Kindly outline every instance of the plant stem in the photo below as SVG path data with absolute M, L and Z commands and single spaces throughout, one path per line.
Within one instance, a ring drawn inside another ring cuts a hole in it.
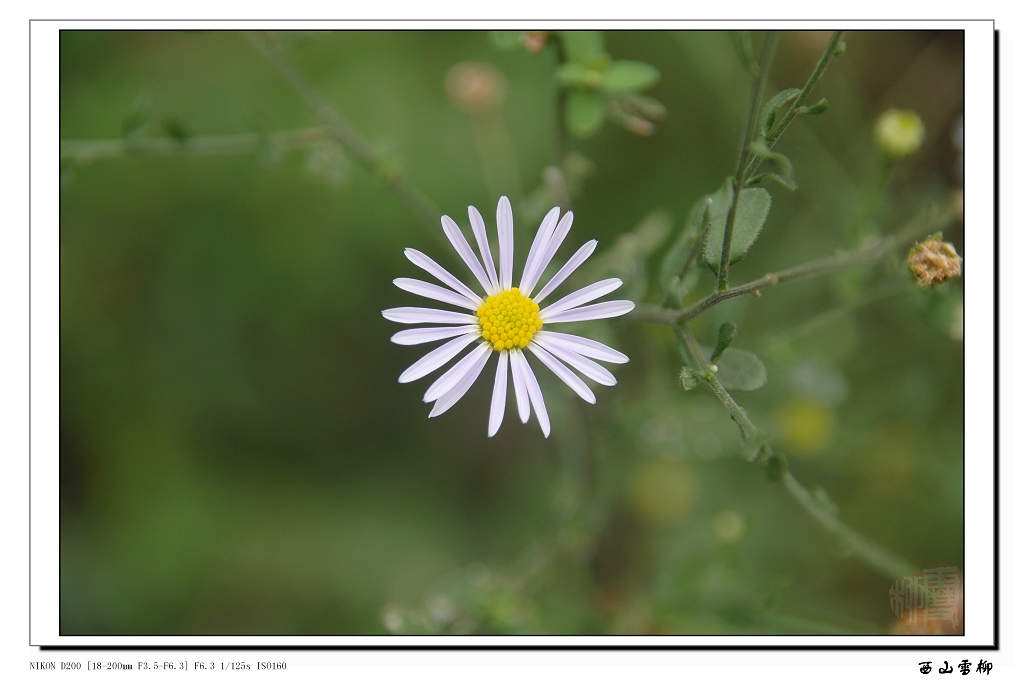
M 799 109 L 804 103 L 817 82 L 823 74 L 829 62 L 834 56 L 843 31 L 835 31 L 810 76 L 801 91 L 794 100 L 784 116 L 767 136 L 766 141 L 769 148 L 773 147 L 797 114 Z M 754 156 L 749 162 L 741 178 L 746 182 L 752 177 L 763 160 L 763 156 Z
M 704 352 L 688 327 L 684 324 L 675 327 L 677 336 L 687 348 L 699 367 L 696 371 L 712 389 L 737 424 L 744 439 L 748 438 L 757 433 L 757 429 L 744 409 L 738 404 L 721 384 L 711 370 L 711 366 Z
M 667 324 L 671 325 L 684 322 L 694 318 L 726 300 L 748 294 L 759 294 L 761 290 L 779 285 L 784 282 L 827 273 L 844 268 L 868 263 L 878 260 L 891 249 L 912 238 L 942 229 L 952 220 L 952 214 L 945 212 L 926 222 L 913 221 L 898 233 L 889 237 L 877 240 L 854 251 L 842 253 L 829 257 L 815 259 L 776 273 L 769 273 L 756 280 L 721 291 L 713 292 L 689 306 L 679 309 L 669 309 L 648 305 L 640 305 L 626 317 L 632 320 Z
M 876 570 L 894 580 L 912 574 L 916 568 L 907 561 L 893 553 L 846 525 L 832 512 L 820 504 L 813 495 L 788 471 L 782 478 L 782 483 L 788 492 L 797 502 L 826 532 L 835 537 L 849 549 L 851 553 Z
M 306 148 L 330 136 L 322 126 L 266 134 L 249 133 L 190 137 L 183 139 L 165 137 L 134 140 L 118 139 L 96 140 L 69 140 L 60 142 L 60 156 L 70 158 L 77 164 L 85 164 L 97 159 L 131 156 L 204 155 L 226 155 L 250 152 L 259 149 L 262 144 L 276 150 Z
M 778 39 L 777 31 L 768 31 L 765 37 L 757 73 L 752 86 L 748 114 L 738 156 L 737 168 L 733 183 L 733 194 L 724 229 L 721 255 L 718 272 L 717 291 L 725 291 L 728 287 L 728 276 L 732 242 L 737 211 L 741 192 L 747 180 L 743 174 L 749 155 L 749 148 L 756 125 L 757 117 L 757 109 L 763 95 L 768 73 Z
M 568 95 L 568 89 L 558 84 L 556 99 L 555 154 L 554 165 L 560 169 L 564 167 L 566 157 L 569 151 L 569 139 L 570 135 L 566 118 L 566 111 Z M 554 42 L 558 67 L 566 62 L 566 52 L 560 35 Z
M 246 37 L 277 70 L 329 133 L 345 148 L 354 159 L 382 182 L 386 188 L 396 196 L 424 226 L 434 231 L 438 225 L 440 213 L 420 191 L 411 185 L 400 170 L 391 164 L 385 163 L 361 134 L 345 120 L 323 95 L 307 80 L 305 76 L 288 58 L 280 45 L 273 45 L 251 32 L 245 32 Z
M 782 483 L 786 490 L 809 515 L 827 532 L 844 545 L 851 553 L 876 570 L 894 580 L 912 573 L 915 568 L 908 562 L 843 523 L 835 514 L 816 499 L 788 470 L 782 477 Z M 686 324 L 674 326 L 678 337 L 701 368 L 695 371 L 705 380 L 736 422 L 744 439 L 760 433 L 744 409 L 719 382 L 698 342 Z M 765 449 L 770 450 L 766 442 Z

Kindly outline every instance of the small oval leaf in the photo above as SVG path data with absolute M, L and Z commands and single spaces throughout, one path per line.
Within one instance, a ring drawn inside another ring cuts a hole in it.
M 743 259 L 757 240 L 768 216 L 771 205 L 771 195 L 765 188 L 743 188 L 739 199 L 734 226 L 729 261 L 730 265 Z M 730 186 L 726 202 L 714 203 L 712 223 L 705 244 L 703 253 L 705 262 L 713 271 L 717 272 L 720 262 L 725 226 L 732 194 Z
M 767 381 L 767 371 L 765 365 L 756 354 L 748 351 L 730 346 L 721 356 L 717 363 L 718 369 L 715 375 L 720 383 L 728 390 L 751 391 L 761 388 Z M 706 354 L 710 357 L 711 352 L 710 348 L 704 347 Z
M 646 63 L 632 60 L 616 60 L 610 64 L 603 74 L 601 88 L 610 93 L 621 94 L 640 91 L 652 86 L 660 80 L 660 72 L 654 67 Z
M 602 33 L 598 31 L 558 31 L 568 60 L 585 65 L 590 65 L 599 59 L 603 52 L 604 45 Z
M 494 46 L 500 49 L 510 49 L 521 46 L 522 42 L 523 31 L 496 30 L 489 33 L 491 41 Z
M 556 71 L 556 77 L 560 85 L 567 87 L 587 87 L 588 76 L 589 69 L 581 64 L 573 62 L 561 64 Z
M 595 92 L 587 90 L 571 90 L 568 94 L 565 115 L 567 124 L 572 134 L 580 138 L 587 138 L 596 133 L 602 126 L 607 115 L 605 103 L 603 97 Z

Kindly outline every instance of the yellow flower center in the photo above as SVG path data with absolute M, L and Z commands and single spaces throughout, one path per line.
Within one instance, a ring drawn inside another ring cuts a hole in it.
M 512 348 L 524 348 L 543 325 L 539 317 L 539 306 L 515 288 L 490 296 L 477 310 L 482 338 L 489 343 L 494 350 L 499 351 Z

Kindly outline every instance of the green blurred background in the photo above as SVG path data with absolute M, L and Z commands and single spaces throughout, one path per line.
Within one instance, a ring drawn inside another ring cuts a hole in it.
M 427 350 L 393 345 L 381 308 L 423 303 L 390 284 L 396 276 L 422 277 L 401 252 L 415 246 L 466 279 L 439 226 L 429 231 L 339 146 L 325 139 L 297 150 L 260 143 L 241 155 L 62 156 L 60 270 L 60 625 L 62 634 L 279 634 L 468 633 L 873 634 L 901 631 L 888 605 L 889 579 L 845 554 L 782 490 L 739 457 L 740 437 L 723 407 L 705 390 L 684 393 L 677 383 L 680 361 L 669 329 L 629 321 L 563 327 L 613 344 L 632 358 L 593 406 L 585 404 L 545 370 L 538 373 L 552 417 L 552 438 L 508 414 L 498 437 L 486 438 L 489 371 L 454 409 L 433 420 L 420 400 L 426 382 L 398 385 L 398 374 Z M 789 284 L 725 304 L 693 321 L 694 333 L 707 345 L 727 318 L 740 326 L 735 344 L 762 356 L 770 379 L 760 391 L 735 394 L 809 487 L 821 487 L 849 524 L 921 567 L 947 563 L 963 569 L 963 410 L 962 283 L 924 292 L 912 285 L 895 257 L 873 267 Z M 558 162 L 556 51 L 500 50 L 486 32 L 364 32 L 281 34 L 292 60 L 384 158 L 467 230 L 466 205 L 478 206 L 492 231 L 498 193 L 512 200 L 521 257 L 544 210 L 543 169 Z M 894 169 L 870 225 L 890 233 L 930 204 L 943 205 L 963 183 L 957 129 L 963 106 L 963 35 L 958 32 L 854 32 L 811 96 L 828 98 L 828 113 L 796 120 L 778 146 L 795 164 L 798 192 L 770 186 L 774 204 L 762 239 L 732 273 L 735 284 L 849 246 L 846 228 L 864 199 L 879 160 L 870 133 L 876 117 L 891 106 L 916 110 L 927 128 L 922 150 Z M 576 218 L 560 260 L 592 237 L 601 242 L 580 282 L 607 272 L 623 274 L 627 298 L 656 302 L 647 280 L 693 203 L 732 173 L 750 86 L 732 33 L 605 32 L 608 53 L 656 65 L 663 78 L 649 91 L 669 113 L 646 138 L 609 123 L 593 138 L 566 142 L 590 173 L 573 205 Z M 302 129 L 318 123 L 273 67 L 239 32 L 61 32 L 61 141 L 176 138 Z M 445 93 L 448 69 L 464 61 L 487 62 L 505 76 L 506 98 L 487 115 L 465 113 Z M 783 33 L 767 94 L 804 83 L 830 34 Z M 959 224 L 945 233 L 963 254 Z M 713 287 L 704 269 L 697 296 Z

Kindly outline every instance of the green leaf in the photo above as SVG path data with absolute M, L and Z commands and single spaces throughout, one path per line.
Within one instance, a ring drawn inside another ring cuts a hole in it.
M 770 179 L 778 183 L 788 190 L 793 191 L 798 190 L 798 184 L 792 179 L 773 172 L 766 172 L 753 177 L 748 181 L 748 185 L 756 185 Z
M 760 121 L 760 133 L 762 137 L 767 137 L 774 123 L 780 108 L 797 97 L 802 90 L 798 88 L 789 88 L 778 93 L 767 102 L 762 109 Z
M 781 153 L 772 150 L 764 139 L 760 138 L 751 142 L 749 146 L 750 151 L 756 155 L 760 156 L 772 163 L 781 171 L 783 176 L 789 177 L 793 177 L 793 166 L 788 157 Z
M 602 33 L 598 31 L 558 31 L 568 61 L 576 62 L 585 65 L 590 65 L 599 60 L 603 54 L 604 45 Z
M 628 60 L 616 60 L 610 64 L 603 74 L 601 88 L 607 92 L 617 94 L 621 94 L 644 90 L 660 81 L 660 72 L 653 66 L 640 61 Z
M 731 344 L 735 337 L 737 326 L 732 322 L 726 322 L 720 327 L 716 347 L 711 356 L 711 363 L 717 363 L 725 351 Z
M 592 89 L 600 86 L 603 78 L 601 73 L 576 62 L 569 62 L 559 66 L 556 72 L 556 77 L 561 86 L 565 87 L 588 88 Z
M 511 49 L 522 45 L 522 39 L 523 31 L 490 31 L 491 42 L 499 49 Z
M 711 216 L 710 210 L 712 203 L 711 196 L 704 196 L 693 205 L 683 226 L 661 262 L 658 273 L 659 284 L 664 295 L 670 295 L 679 300 L 674 306 L 682 307 L 681 298 L 694 287 L 699 276 L 695 270 L 691 270 L 681 280 L 678 275 L 684 268 L 695 243 L 702 238 L 705 222 L 710 222 Z
M 579 138 L 587 138 L 596 133 L 602 126 L 606 118 L 607 114 L 604 98 L 599 94 L 592 91 L 575 89 L 568 92 L 565 115 L 567 124 L 571 132 Z
M 758 238 L 766 220 L 771 206 L 771 195 L 765 188 L 746 188 L 741 192 L 736 213 L 729 259 L 729 265 L 734 264 L 744 258 Z M 720 263 L 722 244 L 727 216 L 732 196 L 731 183 L 724 202 L 715 202 L 711 227 L 706 240 L 703 253 L 705 263 L 716 273 Z
M 739 348 L 729 347 L 721 356 L 717 363 L 718 369 L 715 375 L 720 383 L 728 390 L 753 391 L 762 387 L 767 381 L 767 373 L 765 365 L 756 354 Z M 706 354 L 710 355 L 711 349 L 703 346 Z
M 713 217 L 714 211 L 720 203 L 724 203 L 727 196 L 723 194 L 724 186 L 712 194 L 702 196 L 691 208 L 686 221 L 686 226 L 692 227 L 699 232 L 703 229 L 705 218 Z M 727 185 L 731 185 L 731 178 L 727 181 Z
M 823 97 L 823 99 L 811 106 L 801 106 L 795 111 L 799 114 L 806 114 L 815 115 L 823 113 L 827 110 L 828 106 L 827 99 Z
M 674 286 L 679 285 L 677 276 L 682 269 L 691 250 L 698 237 L 697 229 L 692 226 L 685 226 L 679 233 L 676 239 L 668 250 L 660 265 L 658 274 L 659 284 L 663 293 L 667 294 L 673 290 Z

